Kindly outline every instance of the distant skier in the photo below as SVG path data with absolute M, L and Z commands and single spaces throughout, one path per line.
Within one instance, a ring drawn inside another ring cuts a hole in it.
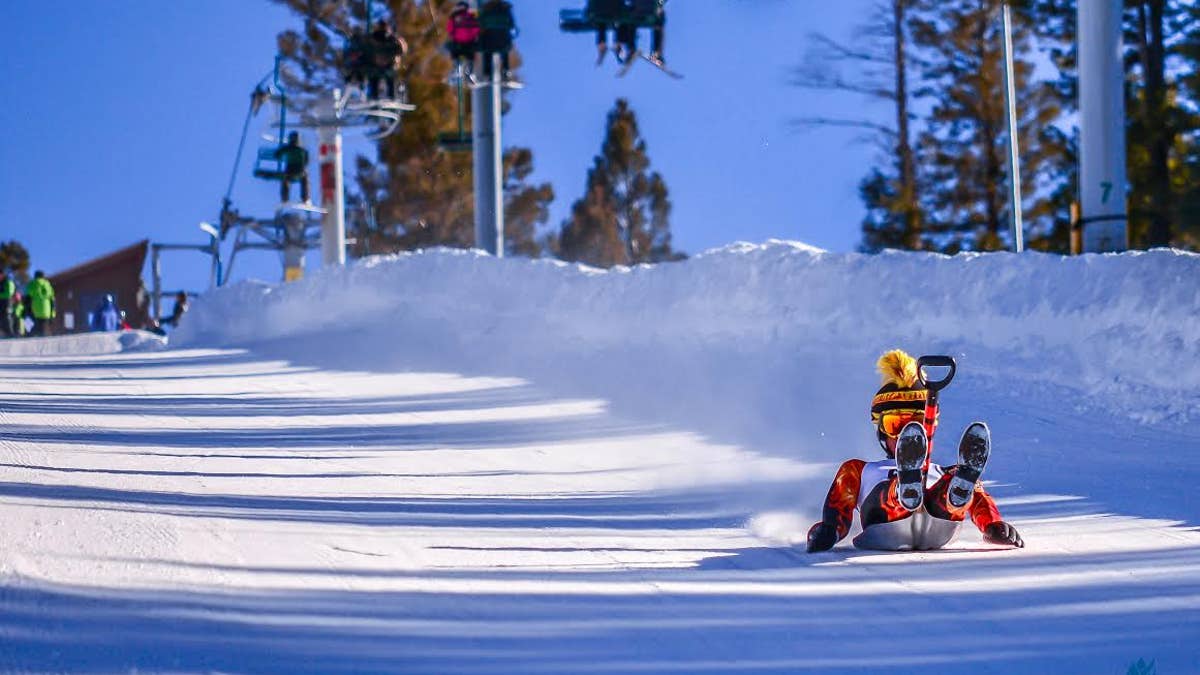
M 14 337 L 24 337 L 26 334 L 26 324 L 25 320 L 26 314 L 24 297 L 20 291 L 16 291 L 13 297 L 13 323 Z
M 5 337 L 15 337 L 16 333 L 15 326 L 15 305 L 18 296 L 16 284 L 6 271 L 0 271 L 0 332 Z
M 872 400 L 871 415 L 879 441 L 889 459 L 871 462 L 852 458 L 841 465 L 825 500 L 822 519 L 809 530 L 806 549 L 811 553 L 829 550 L 849 532 L 856 509 L 864 531 L 852 541 L 857 548 L 887 550 L 923 550 L 941 548 L 954 539 L 968 515 L 989 543 L 1018 547 L 1025 545 L 1015 527 L 1003 521 L 994 501 L 978 482 L 990 453 L 990 434 L 986 425 L 978 421 L 968 426 L 959 444 L 959 464 L 944 468 L 930 462 L 924 421 L 936 428 L 937 420 L 924 420 L 928 393 L 918 379 L 916 360 L 900 349 L 883 354 L 877 365 L 885 381 Z
M 189 300 L 186 292 L 180 290 L 176 295 L 174 305 L 171 314 L 161 323 L 177 328 L 182 317 L 189 308 Z
M 34 279 L 28 283 L 25 291 L 26 301 L 34 325 L 29 335 L 38 336 L 48 336 L 51 332 L 50 322 L 56 317 L 56 306 L 54 289 L 42 270 L 35 271 Z
M 90 319 L 90 327 L 92 331 L 103 332 L 113 332 L 121 329 L 122 315 L 111 294 L 106 294 L 92 313 Z
M 401 60 L 407 51 L 407 44 L 402 38 L 395 34 L 387 20 L 378 20 L 369 37 L 370 70 L 366 94 L 368 99 L 375 100 L 380 97 L 379 84 L 381 79 L 385 85 L 386 99 L 393 101 L 396 97 L 396 74 L 400 66 Z
M 283 176 L 280 177 L 281 193 L 281 202 L 288 203 L 290 196 L 290 183 L 294 181 L 300 183 L 301 201 L 305 203 L 309 203 L 309 184 L 307 170 L 309 155 L 306 149 L 301 145 L 298 132 L 293 131 L 288 134 L 288 142 L 276 150 L 276 157 L 282 160 L 284 165 Z
M 510 57 L 514 36 L 519 33 L 512 10 L 512 5 L 506 0 L 489 0 L 481 7 L 479 18 L 481 30 L 480 39 L 480 47 L 484 57 L 484 74 L 491 76 L 491 55 L 495 53 L 501 54 L 501 76 L 506 81 L 512 81 Z
M 478 15 L 472 10 L 467 2 L 461 1 L 456 4 L 447 21 L 447 32 L 449 39 L 446 45 L 447 50 L 456 63 L 465 62 L 466 71 L 471 71 L 471 62 L 479 47 L 479 41 L 481 29 Z

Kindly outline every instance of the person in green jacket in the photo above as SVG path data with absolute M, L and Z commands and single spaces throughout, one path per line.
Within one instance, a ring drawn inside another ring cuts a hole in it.
M 290 200 L 289 189 L 291 181 L 299 182 L 302 202 L 306 203 L 310 202 L 307 168 L 309 157 L 307 150 L 301 145 L 298 133 L 294 131 L 289 133 L 287 143 L 276 150 L 276 156 L 283 161 L 284 173 L 280 180 L 281 186 L 281 199 L 285 204 Z
M 30 281 L 26 288 L 25 294 L 29 300 L 30 308 L 34 325 L 30 335 L 39 336 L 45 336 L 50 334 L 50 322 L 56 315 L 55 297 L 53 287 L 42 271 L 38 269 L 35 273 L 34 279 Z
M 25 304 L 21 291 L 14 292 L 13 309 L 13 323 L 14 337 L 24 337 L 26 333 L 25 316 Z
M 14 305 L 17 294 L 17 286 L 5 271 L 0 271 L 0 333 L 5 337 L 15 337 L 14 318 Z

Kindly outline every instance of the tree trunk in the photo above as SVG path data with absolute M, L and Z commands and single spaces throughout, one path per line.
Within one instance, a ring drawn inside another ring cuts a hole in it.
M 906 38 L 905 33 L 907 0 L 893 0 L 894 59 L 895 65 L 895 102 L 897 133 L 897 158 L 898 162 L 900 206 L 903 214 L 905 247 L 912 250 L 922 249 L 922 237 L 918 215 L 917 194 L 915 176 L 915 162 L 910 140 L 906 61 Z
M 1139 7 L 1139 32 L 1142 39 L 1142 57 L 1145 82 L 1143 102 L 1145 123 L 1148 136 L 1150 161 L 1148 183 L 1151 200 L 1150 226 L 1146 243 L 1148 247 L 1169 246 L 1171 237 L 1171 194 L 1169 157 L 1173 134 L 1168 116 L 1165 76 L 1165 50 L 1164 27 L 1165 0 L 1148 0 Z

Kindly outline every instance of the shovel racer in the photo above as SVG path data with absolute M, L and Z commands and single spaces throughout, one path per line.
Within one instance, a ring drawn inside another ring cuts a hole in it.
M 959 445 L 959 462 L 947 468 L 931 463 L 932 439 L 938 423 L 938 392 L 951 382 L 956 368 L 952 357 L 928 355 L 917 360 L 898 349 L 884 354 L 877 363 L 884 382 L 873 399 L 871 413 L 879 441 L 888 459 L 872 462 L 852 458 L 841 465 L 825 500 L 821 521 L 813 525 L 806 540 L 809 553 L 829 550 L 849 533 L 854 511 L 858 509 L 863 532 L 852 541 L 857 548 L 895 551 L 938 549 L 953 541 L 968 516 L 989 543 L 1022 548 L 1024 543 L 1015 527 L 1003 521 L 995 502 L 978 482 L 990 454 L 990 433 L 986 424 L 974 421 L 964 432 Z M 926 379 L 925 367 L 949 368 L 948 374 L 940 381 Z

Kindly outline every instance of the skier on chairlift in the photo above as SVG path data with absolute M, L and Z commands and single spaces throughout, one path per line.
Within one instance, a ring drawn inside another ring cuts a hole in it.
M 456 65 L 463 65 L 469 73 L 471 67 L 471 62 L 479 47 L 480 27 L 479 17 L 470 7 L 467 1 L 459 1 L 450 15 L 447 22 L 447 31 L 449 38 L 446 47 Z
M 400 66 L 401 60 L 407 51 L 407 44 L 402 38 L 395 34 L 387 21 L 381 19 L 377 21 L 369 37 L 371 63 L 367 64 L 371 71 L 367 84 L 367 97 L 370 101 L 379 99 L 379 80 L 384 81 L 387 100 L 396 100 L 396 73 Z
M 287 143 L 276 150 L 276 158 L 283 161 L 283 174 L 280 178 L 281 192 L 281 199 L 283 203 L 289 202 L 290 192 L 289 188 L 292 181 L 300 182 L 301 201 L 306 204 L 310 202 L 307 168 L 309 157 L 308 151 L 301 145 L 298 132 L 293 131 L 289 133 Z
M 596 45 L 598 54 L 597 63 L 601 63 L 609 50 L 608 33 L 615 29 L 626 10 L 626 6 L 624 0 L 590 0 L 585 13 L 594 23 L 596 27 Z
M 615 45 L 614 54 L 618 62 L 624 64 L 637 57 L 638 51 L 638 43 L 637 26 L 628 22 L 618 23 L 615 30 Z
M 632 8 L 634 17 L 640 22 L 649 20 L 653 20 L 653 25 L 651 29 L 651 49 L 650 60 L 658 64 L 665 63 L 663 56 L 663 49 L 666 17 L 664 4 L 666 0 L 633 0 Z
M 479 20 L 481 29 L 480 38 L 480 48 L 484 56 L 484 71 L 486 76 L 491 76 L 491 54 L 498 53 L 501 57 L 501 74 L 504 81 L 512 81 L 510 62 L 510 52 L 512 48 L 514 35 L 519 34 L 512 11 L 512 5 L 506 0 L 489 0 L 480 8 Z
M 651 54 L 646 58 L 659 67 L 665 65 L 663 58 L 663 49 L 665 34 L 665 15 L 664 0 L 632 0 L 627 18 L 632 20 L 619 24 L 617 28 L 617 59 L 624 63 L 639 56 L 638 41 L 638 27 L 652 22 L 651 35 Z
M 980 421 L 969 425 L 960 439 L 957 464 L 943 467 L 930 461 L 932 435 L 938 423 L 938 391 L 949 383 L 954 373 L 954 361 L 948 357 L 923 357 L 919 360 L 898 349 L 885 353 L 876 364 L 885 381 L 872 399 L 871 418 L 887 459 L 871 462 L 852 458 L 841 465 L 828 492 L 820 521 L 808 531 L 807 551 L 813 553 L 829 550 L 849 533 L 856 509 L 864 531 L 852 541 L 856 548 L 880 550 L 925 550 L 941 548 L 955 539 L 964 521 L 970 518 L 988 543 L 1019 548 L 1025 545 L 1017 530 L 1002 519 L 996 503 L 979 482 L 992 448 L 988 426 Z M 950 367 L 950 374 L 940 382 L 928 382 L 920 372 L 923 364 L 933 367 Z
M 348 88 L 363 89 L 367 80 L 367 73 L 370 69 L 371 57 L 367 33 L 361 28 L 355 28 L 348 39 L 344 53 L 343 61 L 345 77 L 345 82 Z

